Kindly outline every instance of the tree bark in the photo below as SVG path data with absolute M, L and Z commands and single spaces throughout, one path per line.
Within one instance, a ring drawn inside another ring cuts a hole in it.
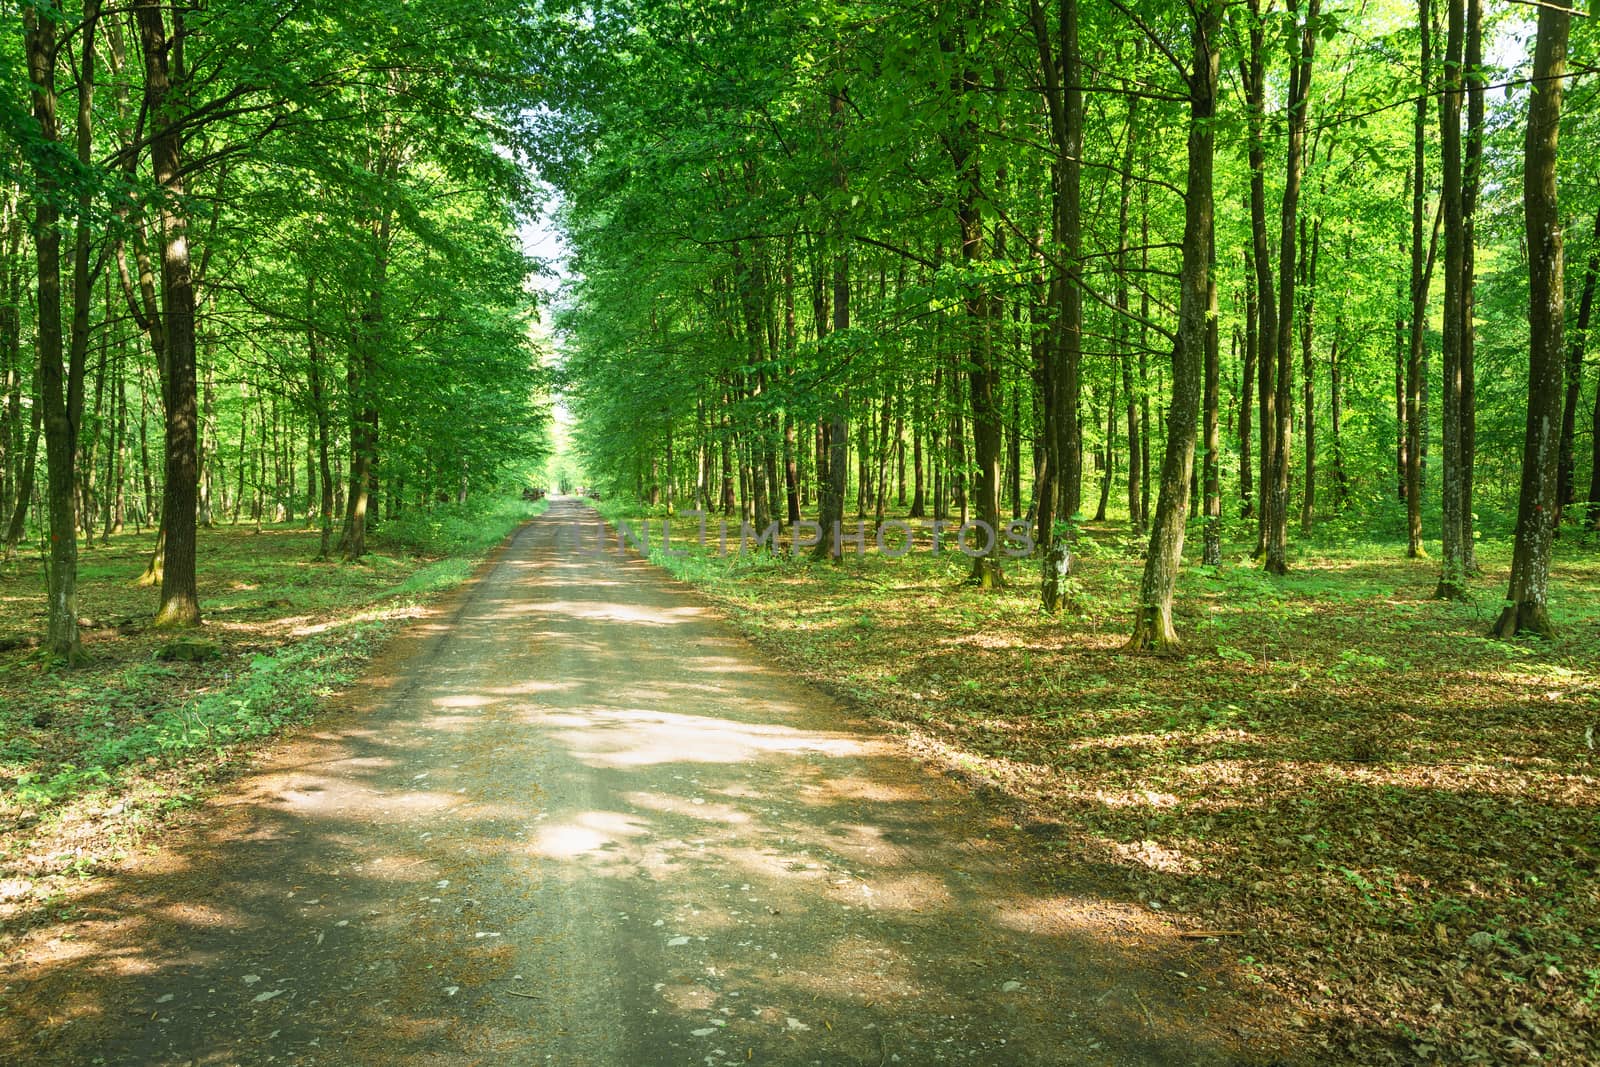
M 1120 353 L 1119 363 L 1125 400 L 1128 452 L 1127 499 L 1130 523 L 1135 533 L 1142 533 L 1140 437 L 1138 419 L 1138 399 L 1134 390 L 1129 317 L 1130 313 L 1130 297 L 1128 280 L 1132 186 L 1139 99 L 1137 95 L 1129 94 L 1126 128 L 1119 192 L 1118 228 L 1118 282 L 1116 294 L 1116 306 L 1119 313 L 1117 329 Z
M 314 281 L 308 277 L 307 290 L 307 315 L 308 387 L 315 421 L 317 462 L 321 489 L 320 504 L 320 541 L 317 559 L 326 560 L 330 558 L 332 547 L 333 517 L 335 509 L 330 437 L 331 417 L 325 391 L 323 363 L 314 318 Z
M 1219 302 L 1214 238 L 1209 249 L 1207 315 L 1203 378 L 1203 404 L 1202 427 L 1204 456 L 1203 467 L 1203 513 L 1204 517 L 1202 565 L 1216 567 L 1221 565 L 1220 437 L 1219 430 L 1220 376 L 1219 325 L 1217 314 Z
M 1053 248 L 1050 296 L 1053 315 L 1051 326 L 1053 423 L 1046 431 L 1053 436 L 1052 468 L 1059 501 L 1060 518 L 1070 521 L 1082 506 L 1082 430 L 1080 426 L 1082 330 L 1081 201 L 1081 162 L 1084 122 L 1077 0 L 1060 0 L 1053 34 L 1041 0 L 1030 0 L 1030 20 L 1044 82 L 1054 157 L 1052 161 L 1052 226 Z M 1045 509 L 1041 508 L 1041 537 L 1046 544 L 1054 532 L 1045 528 Z
M 1330 394 L 1329 399 L 1331 440 L 1335 487 L 1335 506 L 1341 510 L 1347 505 L 1349 496 L 1349 482 L 1344 460 L 1342 433 L 1344 396 L 1343 391 L 1344 324 L 1341 313 L 1335 320 L 1333 344 L 1330 348 L 1329 361 Z M 1346 260 L 1349 260 L 1349 242 L 1347 234 Z
M 201 623 L 196 581 L 196 538 L 198 491 L 198 411 L 195 352 L 195 297 L 191 273 L 187 209 L 184 200 L 181 94 L 186 76 L 182 58 L 183 30 L 180 14 L 169 38 L 159 0 L 137 0 L 135 6 L 145 64 L 145 104 L 154 124 L 151 140 L 151 159 L 155 178 L 163 193 L 160 212 L 162 290 L 161 302 L 165 344 L 163 387 L 166 414 L 164 500 L 163 505 L 165 540 L 160 602 L 153 625 L 163 628 L 186 628 Z
M 1261 499 L 1255 556 L 1265 555 L 1269 526 L 1276 521 L 1271 513 L 1273 502 L 1271 490 L 1276 469 L 1277 423 L 1277 362 L 1274 357 L 1278 331 L 1278 312 L 1266 219 L 1265 156 L 1265 29 L 1259 0 L 1250 0 L 1249 49 L 1242 71 L 1247 110 L 1250 187 L 1251 262 L 1254 267 L 1259 336 L 1261 340 L 1258 368 L 1259 416 L 1259 490 Z
M 1240 486 L 1241 500 L 1240 517 L 1245 518 L 1253 517 L 1255 512 L 1252 463 L 1252 419 L 1259 352 L 1259 319 L 1258 296 L 1254 281 L 1253 254 L 1248 247 L 1245 252 L 1245 314 L 1244 359 L 1241 377 L 1241 393 L 1238 422 L 1240 453 Z
M 924 517 L 926 512 L 925 489 L 925 475 L 923 445 L 923 413 L 920 383 L 914 383 L 913 388 L 913 407 L 911 436 L 913 455 L 913 492 L 908 517 L 915 518 Z
M 1441 573 L 1433 596 L 1442 599 L 1461 599 L 1467 597 L 1467 569 L 1462 541 L 1461 448 L 1462 346 L 1468 324 L 1465 318 L 1466 265 L 1462 143 L 1462 106 L 1466 0 L 1446 0 L 1446 38 L 1443 83 L 1440 96 L 1440 117 L 1442 148 L 1442 207 L 1445 237 L 1444 298 L 1442 340 L 1442 476 Z
M 47 558 L 47 631 L 44 648 L 74 666 L 82 656 L 77 623 L 77 514 L 76 481 L 77 439 L 82 413 L 84 364 L 87 349 L 88 215 L 81 194 L 74 250 L 74 301 L 73 337 L 70 352 L 63 352 L 59 186 L 53 167 L 41 167 L 36 176 L 34 245 L 37 270 L 36 329 L 43 434 L 46 442 L 47 508 L 50 542 Z M 24 46 L 30 82 L 32 114 L 42 140 L 49 145 L 60 143 L 55 76 L 58 42 L 53 14 L 31 5 L 24 8 Z M 98 17 L 98 3 L 86 5 L 77 130 L 78 161 L 83 164 L 90 154 L 90 104 L 93 81 L 93 30 Z
M 1214 124 L 1218 70 L 1218 42 L 1221 8 L 1217 0 L 1200 0 L 1192 27 L 1193 69 L 1187 73 L 1190 113 L 1178 337 L 1173 354 L 1172 400 L 1167 422 L 1168 438 L 1158 499 L 1141 585 L 1139 605 L 1128 648 L 1135 650 L 1171 650 L 1179 644 L 1172 620 L 1173 593 L 1181 561 L 1200 401 L 1208 319 L 1214 314 L 1210 279 L 1214 230 L 1213 208 Z
M 1268 515 L 1265 539 L 1266 570 L 1271 574 L 1287 574 L 1287 519 L 1290 475 L 1290 454 L 1293 417 L 1294 326 L 1299 198 L 1304 159 L 1304 145 L 1321 0 L 1310 0 L 1300 28 L 1299 52 L 1291 74 L 1288 102 L 1285 182 L 1280 211 L 1279 281 L 1276 347 L 1276 418 L 1271 481 L 1263 485 Z M 1296 13 L 1295 3 L 1291 0 L 1290 13 Z
M 975 119 L 963 103 L 944 139 L 956 177 L 955 215 L 961 242 L 961 258 L 965 274 L 962 297 L 968 394 L 972 410 L 973 444 L 973 490 L 978 520 L 997 536 L 982 536 L 974 554 L 970 581 L 984 588 L 999 587 L 1004 581 L 999 552 L 999 469 L 1003 435 L 999 402 L 999 369 L 995 359 L 992 331 L 992 303 L 985 284 L 977 279 L 985 259 L 983 213 L 983 193 L 979 133 Z M 940 39 L 941 51 L 956 61 L 948 89 L 953 99 L 963 101 L 980 89 L 978 70 L 959 58 L 966 54 L 966 43 L 948 34 Z
M 1600 270 L 1600 212 L 1597 212 L 1584 277 L 1575 329 L 1569 345 L 1565 377 L 1565 396 L 1562 413 L 1558 478 L 1558 528 L 1567 506 L 1575 501 L 1575 436 L 1577 411 L 1582 390 L 1587 336 L 1593 309 L 1597 274 Z
M 1318 261 L 1320 252 L 1321 219 L 1317 218 L 1311 225 L 1309 252 L 1304 264 L 1304 275 L 1307 290 L 1303 302 L 1303 316 L 1300 326 L 1303 414 L 1304 487 L 1300 520 L 1301 537 L 1310 537 L 1315 519 L 1317 463 L 1315 407 L 1315 382 L 1313 354 Z M 1302 245 L 1305 245 L 1306 225 L 1302 217 L 1301 224 Z
M 1417 97 L 1413 135 L 1410 315 L 1409 346 L 1406 367 L 1406 403 L 1405 492 L 1407 512 L 1408 554 L 1409 558 L 1424 558 L 1421 512 L 1422 456 L 1426 427 L 1423 416 L 1423 391 L 1425 387 L 1425 322 L 1428 282 L 1424 259 L 1426 180 L 1425 170 L 1427 110 L 1428 106 L 1427 75 L 1432 62 L 1430 0 L 1419 0 L 1420 66 L 1423 84 Z
M 1524 212 L 1529 265 L 1529 311 L 1530 333 L 1528 399 L 1520 496 L 1509 587 L 1504 608 L 1490 634 L 1506 639 L 1526 631 L 1548 639 L 1556 633 L 1547 608 L 1549 563 L 1555 527 L 1565 303 L 1563 241 L 1557 194 L 1558 146 L 1570 16 L 1566 9 L 1543 5 L 1539 10 L 1524 153 Z
M 1475 317 L 1476 213 L 1480 190 L 1485 129 L 1485 82 L 1482 26 L 1484 11 L 1484 0 L 1467 0 L 1466 54 L 1467 120 L 1463 175 L 1463 332 L 1461 349 L 1460 444 L 1459 491 L 1462 558 L 1466 575 L 1478 574 L 1473 505 L 1476 444 Z
M 32 405 L 31 424 L 26 440 L 19 473 L 16 480 L 15 501 L 6 530 L 3 555 L 6 562 L 11 559 L 25 532 L 27 513 L 31 503 L 36 476 L 36 459 L 42 428 L 44 405 L 41 400 Z M 40 390 L 36 384 L 34 394 L 37 399 L 40 395 Z
M 819 464 L 826 459 L 825 478 L 819 469 L 819 519 L 821 535 L 813 552 L 813 558 L 842 560 L 842 543 L 835 549 L 832 532 L 842 526 L 847 486 L 849 389 L 845 386 L 835 388 L 823 427 L 827 446 L 819 455 Z M 832 236 L 836 245 L 832 250 L 832 332 L 849 331 L 851 319 L 850 261 L 842 218 L 835 218 Z M 842 155 L 844 100 L 842 92 L 836 90 L 829 93 L 829 111 L 832 140 L 830 155 L 833 187 L 842 195 L 848 187 L 848 176 Z M 819 342 L 829 332 L 827 291 L 819 262 L 813 301 Z

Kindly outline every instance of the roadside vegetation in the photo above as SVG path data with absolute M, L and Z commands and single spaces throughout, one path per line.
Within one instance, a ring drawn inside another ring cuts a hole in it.
M 1079 531 L 1067 602 L 1057 617 L 1043 614 L 1032 583 L 986 593 L 966 584 L 971 561 L 957 554 L 934 557 L 925 542 L 903 560 L 848 554 L 836 566 L 776 554 L 651 556 L 707 595 L 767 653 L 896 732 L 927 762 L 1000 807 L 1064 892 L 1090 891 L 1137 899 L 1185 933 L 1216 932 L 1245 983 L 1256 985 L 1279 1018 L 1339 1062 L 1582 1063 L 1600 1059 L 1600 783 L 1595 750 L 1600 719 L 1600 559 L 1582 534 L 1559 544 L 1551 599 L 1561 633 L 1555 640 L 1507 642 L 1486 638 L 1511 555 L 1506 540 L 1483 543 L 1480 600 L 1435 600 L 1433 569 L 1358 531 L 1384 522 L 1372 515 L 1303 544 L 1289 577 L 1271 578 L 1250 561 L 1247 523 L 1231 530 L 1220 568 L 1185 567 L 1179 582 L 1178 623 L 1190 637 L 1179 656 L 1138 655 L 1125 651 L 1144 545 L 1118 525 L 1090 524 Z
M 19 916 L 51 917 L 47 905 L 67 880 L 91 874 L 118 854 L 143 844 L 167 811 L 192 803 L 286 728 L 308 720 L 328 698 L 354 679 L 385 637 L 462 581 L 518 524 L 543 510 L 546 503 L 487 498 L 484 503 L 445 507 L 383 525 L 372 549 L 357 566 L 316 561 L 320 534 L 301 525 L 223 526 L 200 531 L 201 591 L 209 615 L 204 630 L 178 636 L 148 626 L 149 589 L 137 584 L 151 551 L 151 536 L 121 535 L 87 553 L 80 571 L 85 661 L 79 669 L 63 672 L 37 643 L 42 605 L 36 555 L 22 556 L 0 573 L 0 743 L 0 923 L 10 927 Z

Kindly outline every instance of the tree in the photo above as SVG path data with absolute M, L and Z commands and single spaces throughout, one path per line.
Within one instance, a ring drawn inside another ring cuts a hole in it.
M 1280 215 L 1278 304 L 1275 339 L 1276 367 L 1274 378 L 1276 423 L 1269 478 L 1263 478 L 1266 570 L 1274 574 L 1287 574 L 1287 529 L 1289 501 L 1291 431 L 1293 415 L 1294 324 L 1299 204 L 1314 55 L 1319 30 L 1320 0 L 1309 0 L 1304 19 L 1298 23 L 1298 51 L 1292 62 L 1288 99 L 1286 168 Z M 1291 0 L 1290 17 L 1298 17 L 1297 2 Z
M 1189 109 L 1188 154 L 1178 338 L 1172 356 L 1172 399 L 1167 420 L 1167 448 L 1129 649 L 1166 651 L 1179 644 L 1172 620 L 1173 595 L 1182 553 L 1189 500 L 1209 321 L 1215 313 L 1215 289 L 1210 283 L 1214 229 L 1213 206 L 1214 130 L 1219 62 L 1220 4 L 1209 0 L 1199 6 L 1191 30 L 1192 66 L 1179 69 L 1188 88 Z
M 154 177 L 162 193 L 160 211 L 163 347 L 160 353 L 166 417 L 166 461 L 163 513 L 164 546 L 160 604 L 153 624 L 167 629 L 200 625 L 196 575 L 196 539 L 199 465 L 195 349 L 195 299 L 191 266 L 188 209 L 184 201 L 183 109 L 178 102 L 186 91 L 184 80 L 182 15 L 174 14 L 174 32 L 169 36 L 159 0 L 138 0 L 135 5 L 145 69 L 145 98 L 152 125 L 150 148 Z
M 36 299 L 40 397 L 46 454 L 50 546 L 47 573 L 48 622 L 45 648 L 72 664 L 81 656 L 77 615 L 77 454 L 84 393 L 83 381 L 88 345 L 88 302 L 93 280 L 90 258 L 90 205 L 94 190 L 89 173 L 92 148 L 92 92 L 94 81 L 94 35 L 99 16 L 96 0 L 89 0 L 76 30 L 82 35 L 75 136 L 76 152 L 69 156 L 61 143 L 57 109 L 56 74 L 60 41 L 56 19 L 65 13 L 35 5 L 24 7 L 25 40 L 36 140 L 30 147 L 37 188 L 34 204 L 33 242 L 37 267 Z M 64 353 L 62 323 L 60 198 L 73 194 L 76 213 L 73 247 L 72 317 L 70 341 Z M 78 164 L 75 190 L 68 185 L 74 172 L 67 161 Z
M 1570 16 L 1567 9 L 1548 5 L 1540 7 L 1534 52 L 1525 140 L 1523 197 L 1529 266 L 1529 363 L 1528 400 L 1520 492 L 1510 580 L 1505 606 L 1490 633 L 1504 639 L 1526 632 L 1549 638 L 1556 632 L 1547 608 L 1550 555 L 1559 508 L 1557 485 L 1564 348 L 1565 309 L 1563 236 L 1558 207 L 1557 171 L 1559 138 Z
M 1463 494 L 1463 439 L 1464 349 L 1470 329 L 1466 242 L 1472 240 L 1465 216 L 1466 195 L 1463 182 L 1462 107 L 1465 79 L 1466 0 L 1446 0 L 1447 32 L 1440 109 L 1443 156 L 1441 197 L 1446 245 L 1444 291 L 1442 368 L 1443 376 L 1442 418 L 1443 458 L 1441 482 L 1443 508 L 1441 573 L 1435 597 L 1457 600 L 1466 596 L 1467 563 L 1463 535 L 1470 528 L 1462 523 L 1462 509 L 1471 507 Z
M 1048 127 L 1054 154 L 1051 164 L 1050 332 L 1046 348 L 1048 393 L 1044 405 L 1046 450 L 1054 460 L 1043 490 L 1054 490 L 1051 500 L 1040 500 L 1040 542 L 1049 545 L 1054 537 L 1055 498 L 1061 500 L 1060 517 L 1070 522 L 1081 508 L 1083 455 L 1079 410 L 1081 406 L 1083 305 L 1082 292 L 1081 164 L 1084 141 L 1078 7 L 1077 0 L 1060 0 L 1054 36 L 1041 0 L 1030 0 L 1029 13 L 1049 118 Z
M 1412 198 L 1409 338 L 1404 377 L 1405 458 L 1404 489 L 1407 510 L 1408 554 L 1412 559 L 1425 557 L 1421 517 L 1423 453 L 1427 437 L 1424 408 L 1425 370 L 1425 325 L 1432 260 L 1431 251 L 1425 258 L 1426 182 L 1426 135 L 1428 96 L 1428 75 L 1432 62 L 1431 32 L 1432 20 L 1429 0 L 1419 0 L 1418 19 L 1422 84 L 1416 98 L 1412 171 Z

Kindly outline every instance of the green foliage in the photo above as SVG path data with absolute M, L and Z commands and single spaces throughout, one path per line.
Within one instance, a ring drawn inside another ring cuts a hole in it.
M 88 790 L 117 787 L 129 766 L 150 759 L 169 761 L 197 752 L 214 751 L 274 732 L 312 711 L 336 687 L 348 681 L 372 643 L 386 629 L 381 623 L 357 624 L 335 637 L 311 639 L 271 654 L 252 656 L 219 688 L 176 706 L 159 709 L 144 722 L 130 725 L 111 714 L 85 716 L 78 726 L 79 753 L 74 761 L 20 775 L 10 791 L 15 800 L 30 807 L 43 807 Z
M 445 555 L 472 558 L 480 557 L 499 544 L 517 525 L 543 512 L 548 506 L 548 501 L 527 502 L 512 496 L 471 498 L 464 504 L 439 505 L 427 511 L 418 511 L 384 523 L 379 540 L 385 546 L 420 555 Z

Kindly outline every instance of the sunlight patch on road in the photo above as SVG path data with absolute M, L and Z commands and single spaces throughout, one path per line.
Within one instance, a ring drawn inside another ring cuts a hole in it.
M 538 600 L 521 602 L 502 610 L 501 615 L 522 616 L 539 616 L 552 615 L 575 620 L 602 622 L 619 622 L 641 625 L 664 626 L 700 619 L 706 614 L 703 608 L 654 608 L 643 605 L 602 601 Z
M 501 686 L 485 689 L 486 693 L 496 698 L 514 698 L 567 691 L 576 688 L 579 683 L 570 679 L 536 678 L 511 686 Z
M 551 825 L 541 825 L 536 832 L 530 851 L 549 859 L 570 859 L 614 846 L 620 847 L 631 838 L 650 835 L 650 829 L 636 818 L 621 813 L 604 811 L 589 811 L 578 814 L 568 822 Z
M 476 694 L 464 694 L 438 697 L 433 699 L 432 703 L 437 707 L 444 708 L 469 709 L 486 707 L 500 702 L 500 698 Z
M 567 746 L 574 756 L 593 766 L 624 768 L 675 762 L 710 763 L 735 763 L 763 755 L 807 753 L 837 757 L 858 756 L 863 746 L 854 739 L 777 726 L 742 723 L 725 719 L 641 709 L 572 709 L 542 717 L 544 725 L 555 728 L 551 738 Z
M 626 795 L 628 802 L 646 809 L 676 816 L 726 824 L 732 826 L 746 825 L 752 823 L 752 815 L 732 805 L 713 801 L 701 796 L 688 797 L 655 793 L 634 792 Z
M 589 827 L 573 825 L 540 828 L 535 848 L 538 854 L 550 859 L 568 859 L 598 850 L 612 840 L 608 835 Z

